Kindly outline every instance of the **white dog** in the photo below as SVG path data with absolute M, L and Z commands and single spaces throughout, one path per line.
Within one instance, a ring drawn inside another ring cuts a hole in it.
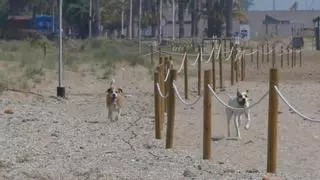
M 241 115 L 245 115 L 245 116 L 247 120 L 245 125 L 245 129 L 248 130 L 250 126 L 250 121 L 251 121 L 250 117 L 250 113 L 249 109 L 239 110 L 229 109 L 231 108 L 226 107 L 227 122 L 228 128 L 228 137 L 232 136 L 231 135 L 230 131 L 231 129 L 231 119 L 233 115 L 234 117 L 235 128 L 236 130 L 238 139 L 242 139 L 241 138 L 239 127 L 241 126 Z M 228 105 L 235 108 L 248 108 L 249 106 L 248 94 L 248 90 L 245 92 L 240 93 L 237 89 L 237 95 L 238 96 L 234 97 L 229 96 L 229 98 Z
M 117 88 L 114 86 L 115 82 L 115 81 L 113 78 L 110 85 L 110 87 L 107 91 L 106 100 L 106 105 L 108 109 L 108 117 L 111 121 L 113 118 L 113 111 L 116 111 L 117 113 L 116 120 L 120 120 L 121 110 L 123 106 L 124 102 L 123 90 L 121 88 Z

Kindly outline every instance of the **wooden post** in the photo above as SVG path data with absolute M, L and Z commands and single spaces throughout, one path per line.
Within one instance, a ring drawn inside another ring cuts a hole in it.
M 259 70 L 259 65 L 260 67 L 259 62 L 259 46 L 257 46 L 257 58 L 256 56 L 257 60 L 256 58 L 257 66 L 257 70 Z
M 289 58 L 290 54 L 289 47 L 287 47 L 287 66 L 290 66 L 290 56 Z
M 185 99 L 188 99 L 189 95 L 188 97 L 188 59 L 187 54 L 186 55 L 184 61 L 184 85 Z M 184 48 L 185 53 L 187 53 L 187 51 L 186 47 L 185 50 Z
M 151 55 L 150 53 L 151 61 L 151 65 L 154 65 L 154 57 L 153 52 L 154 54 L 153 49 L 153 45 L 152 43 L 150 47 Z
M 267 162 L 267 172 L 272 173 L 276 173 L 277 155 L 277 145 L 278 127 L 277 122 L 278 124 L 278 110 L 279 108 L 278 95 L 274 87 L 274 86 L 278 86 L 278 70 L 275 68 L 271 68 L 273 69 L 270 69 L 269 92 L 269 102 L 268 123 L 268 141 Z
M 169 61 L 168 57 L 164 57 L 164 80 L 167 76 L 168 71 L 169 73 Z M 168 86 L 168 78 L 167 81 L 164 82 L 164 93 L 167 94 L 168 92 L 169 87 Z M 168 109 L 167 105 L 168 103 L 168 99 L 163 100 L 165 101 L 164 106 L 164 112 L 167 112 L 167 107 Z M 169 75 L 170 77 L 170 74 Z
M 159 59 L 160 59 L 162 55 L 161 50 L 160 46 L 159 48 L 158 46 Z
M 238 80 L 239 76 L 239 56 L 237 56 L 237 59 L 236 57 L 234 65 L 235 67 L 235 78 L 237 84 L 239 80 L 239 78 Z M 242 52 L 240 52 L 241 54 L 242 56 Z
M 215 51 L 213 51 L 212 58 L 211 57 L 212 65 L 212 86 L 213 90 L 216 90 L 216 78 L 215 71 L 216 73 L 215 68 Z
M 281 68 L 283 68 L 283 55 L 284 51 L 283 50 L 283 46 L 281 44 Z
M 166 75 L 164 65 L 164 64 L 162 57 L 160 62 L 159 69 L 159 84 L 161 92 L 164 92 L 165 89 L 164 88 L 165 84 L 164 80 Z M 161 132 L 163 128 L 164 119 L 165 107 L 166 100 L 164 98 L 160 98 L 160 115 L 161 127 Z
M 254 59 L 253 48 L 251 48 L 251 49 L 251 62 L 252 64 Z
M 177 70 L 173 69 L 171 69 L 168 81 L 169 87 L 169 91 L 168 100 L 169 100 L 168 107 L 167 120 L 167 124 L 166 143 L 166 148 L 168 149 L 173 147 L 173 139 L 174 131 L 175 105 L 175 91 L 173 85 L 173 81 L 176 80 L 177 74 Z
M 202 53 L 201 48 L 202 47 L 198 46 L 199 56 L 200 54 L 198 61 L 198 94 L 200 97 L 201 93 L 201 69 L 202 57 Z
M 297 49 L 294 49 L 294 66 L 298 65 L 297 64 Z
M 224 54 L 223 52 L 224 56 L 224 60 L 227 56 L 227 52 L 226 54 L 227 50 L 226 38 L 224 38 Z
M 212 135 L 211 128 L 212 108 L 212 102 L 211 93 L 208 87 L 209 84 L 211 84 L 211 70 L 208 70 L 204 71 L 204 89 L 203 108 L 203 159 L 211 159 L 211 133 Z
M 230 65 L 230 73 L 231 73 L 230 77 L 231 85 L 234 85 L 234 66 L 235 60 L 237 53 L 237 45 L 233 44 L 233 46 L 234 52 L 233 50 L 232 55 L 230 63 L 231 67 Z
M 157 69 L 154 73 L 154 92 L 155 110 L 155 138 L 157 139 L 161 139 L 161 125 L 162 123 L 160 117 L 161 112 L 160 97 L 157 85 L 158 82 L 160 87 L 160 75 L 159 77 L 160 71 L 160 67 L 157 67 Z
M 264 55 L 265 57 L 264 51 L 265 47 L 264 49 L 264 44 L 262 44 L 262 65 L 264 62 Z
M 294 65 L 294 51 L 292 47 L 291 58 L 291 64 L 292 62 L 291 66 L 293 69 Z
M 219 54 L 220 52 L 219 57 L 219 86 L 222 90 L 223 86 L 223 70 L 222 67 L 223 69 L 222 64 L 222 58 L 223 54 L 224 54 L 226 53 L 222 53 L 222 48 L 220 48 Z
M 245 54 L 242 54 L 241 57 L 240 61 L 241 71 L 240 69 L 241 79 L 239 80 L 244 81 L 245 77 Z M 242 52 L 244 52 L 243 49 L 242 47 Z
M 272 48 L 272 67 L 275 68 L 276 60 L 276 54 L 275 49 L 275 45 L 273 45 Z
M 270 53 L 269 44 L 267 41 L 267 62 L 269 65 L 269 57 Z
M 302 67 L 302 48 L 300 47 L 299 55 L 300 67 Z

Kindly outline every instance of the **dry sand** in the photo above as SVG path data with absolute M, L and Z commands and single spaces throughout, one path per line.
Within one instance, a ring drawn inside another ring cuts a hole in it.
M 202 100 L 190 107 L 183 105 L 177 98 L 173 149 L 165 150 L 165 138 L 157 141 L 154 137 L 154 126 L 153 81 L 148 71 L 141 67 L 132 68 L 124 67 L 126 71 L 119 71 L 115 77 L 116 83 L 132 96 L 127 98 L 126 103 L 121 120 L 114 122 L 107 120 L 103 93 L 108 88 L 109 82 L 105 80 L 99 80 L 87 73 L 83 75 L 69 72 L 65 74 L 68 100 L 60 100 L 50 97 L 55 95 L 56 80 L 49 81 L 33 90 L 44 95 L 45 97 L 13 92 L 5 92 L 0 98 L 0 179 L 26 180 L 31 179 L 47 180 L 96 179 L 212 179 L 216 180 L 239 179 L 261 179 L 266 174 L 267 126 L 268 98 L 264 99 L 261 103 L 251 110 L 252 122 L 248 132 L 241 127 L 242 139 L 237 141 L 224 139 L 212 142 L 212 160 L 202 160 L 202 120 L 203 109 Z M 283 179 L 320 179 L 320 123 L 314 123 L 306 121 L 291 112 L 287 106 L 280 101 L 278 151 L 277 176 Z M 320 74 L 318 70 L 320 65 L 314 53 L 309 52 L 304 55 L 303 66 L 291 68 L 286 65 L 280 72 L 280 89 L 291 103 L 305 114 L 320 120 Z M 234 94 L 237 87 L 241 90 L 249 89 L 252 102 L 256 102 L 268 89 L 268 67 L 265 63 L 258 72 L 255 65 L 248 63 L 247 79 L 231 87 L 229 80 L 229 65 L 224 65 L 224 85 L 228 93 Z M 224 137 L 226 133 L 226 120 L 224 107 L 214 100 L 214 113 L 212 126 L 213 132 L 213 137 Z M 190 81 L 190 91 L 194 100 L 197 81 L 194 76 Z M 183 81 L 181 77 L 177 83 L 181 94 L 183 90 Z M 13 114 L 2 113 L 5 108 L 13 109 Z M 228 99 L 225 95 L 219 94 L 223 100 Z M 45 78 L 56 78 L 49 75 Z M 210 64 L 203 66 L 208 68 Z

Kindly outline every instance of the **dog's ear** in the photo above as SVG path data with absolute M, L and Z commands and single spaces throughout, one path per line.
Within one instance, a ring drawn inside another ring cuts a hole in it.
M 110 88 L 105 92 L 109 93 L 112 93 L 112 88 Z
M 121 93 L 123 93 L 123 89 L 122 88 L 118 88 L 118 92 Z

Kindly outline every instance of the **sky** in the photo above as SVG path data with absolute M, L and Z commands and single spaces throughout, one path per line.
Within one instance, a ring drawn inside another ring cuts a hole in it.
M 298 10 L 312 10 L 312 8 L 315 9 L 320 10 L 320 0 L 275 0 L 276 2 L 276 10 L 288 10 L 295 1 L 299 2 L 298 3 Z M 255 4 L 250 10 L 272 10 L 273 8 L 273 0 L 254 0 Z

